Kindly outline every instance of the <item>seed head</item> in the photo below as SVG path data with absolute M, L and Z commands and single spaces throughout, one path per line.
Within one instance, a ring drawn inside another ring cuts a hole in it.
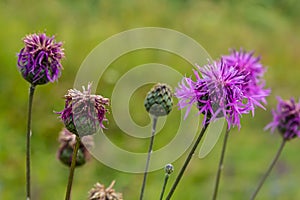
M 98 183 L 97 182 L 94 186 L 89 192 L 89 195 L 88 200 L 123 200 L 122 193 L 117 193 L 113 188 L 115 181 L 112 181 L 112 182 L 108 188 L 104 188 L 106 187 L 102 184 Z

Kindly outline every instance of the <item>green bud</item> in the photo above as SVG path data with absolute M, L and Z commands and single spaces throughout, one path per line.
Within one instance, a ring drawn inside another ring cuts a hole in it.
M 173 104 L 172 94 L 172 90 L 170 86 L 166 84 L 160 83 L 158 83 L 148 92 L 144 102 L 144 105 L 147 111 L 148 112 L 153 115 L 158 117 L 159 116 L 163 116 L 167 115 L 171 112 Z

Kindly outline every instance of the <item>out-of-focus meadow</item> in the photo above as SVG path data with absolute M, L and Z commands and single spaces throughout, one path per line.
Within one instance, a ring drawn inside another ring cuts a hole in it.
M 63 95 L 73 86 L 75 76 L 82 62 L 92 49 L 102 41 L 115 34 L 129 29 L 148 26 L 170 28 L 181 32 L 193 38 L 203 46 L 214 59 L 223 54 L 227 54 L 229 48 L 243 48 L 256 51 L 256 55 L 261 55 L 263 64 L 269 67 L 265 75 L 267 86 L 273 90 L 268 100 L 267 111 L 257 108 L 254 119 L 250 115 L 242 117 L 242 127 L 239 132 L 236 128 L 231 132 L 219 194 L 221 200 L 248 199 L 255 186 L 274 155 L 281 141 L 277 133 L 272 135 L 262 129 L 271 119 L 270 109 L 276 105 L 276 96 L 299 98 L 300 72 L 300 12 L 300 2 L 296 0 L 209 1 L 184 0 L 138 1 L 99 1 L 95 0 L 85 1 L 56 0 L 48 1 L 15 1 L 1 0 L 0 5 L 0 88 L 1 94 L 0 111 L 0 199 L 25 199 L 25 142 L 28 84 L 21 77 L 16 67 L 17 53 L 23 46 L 21 39 L 29 33 L 46 31 L 48 35 L 55 34 L 58 41 L 63 41 L 66 57 L 63 61 L 64 70 L 58 82 L 37 87 L 34 99 L 33 116 L 32 159 L 32 179 L 33 199 L 50 200 L 64 198 L 68 174 L 68 168 L 62 165 L 56 158 L 56 152 L 59 145 L 57 141 L 58 133 L 64 127 L 53 111 L 61 111 L 64 105 Z M 116 180 L 115 189 L 123 194 L 125 200 L 138 199 L 142 178 L 142 174 L 132 174 L 116 171 L 93 159 L 90 162 L 76 170 L 72 195 L 74 200 L 86 199 L 88 190 L 98 181 L 108 185 L 112 180 Z M 300 141 L 296 139 L 288 143 L 274 170 L 259 194 L 258 199 L 300 200 L 299 182 L 300 178 L 300 156 Z M 221 144 L 221 139 L 210 154 L 205 159 L 193 158 L 186 174 L 175 193 L 174 199 L 211 199 Z M 175 68 L 182 68 L 181 72 L 191 76 L 191 66 L 177 56 L 161 51 L 141 50 L 121 57 L 111 65 L 115 77 L 119 77 L 130 69 L 138 65 L 148 63 L 162 63 Z M 110 139 L 122 148 L 132 151 L 145 152 L 149 141 L 126 136 L 118 127 L 111 116 L 108 116 L 109 122 L 106 132 Z M 147 85 L 134 92 L 129 105 L 132 117 L 138 125 L 146 125 L 151 121 L 143 106 L 143 99 L 151 85 Z M 145 199 L 158 199 L 163 181 L 164 171 L 160 170 L 150 173 L 146 190 Z M 167 144 L 176 130 L 170 121 L 155 140 L 155 150 Z M 110 98 L 115 82 L 111 81 L 109 72 L 106 79 L 101 79 L 96 92 Z M 174 163 L 175 173 L 171 176 L 167 191 L 184 159 L 182 157 Z M 180 112 L 174 107 L 175 117 Z

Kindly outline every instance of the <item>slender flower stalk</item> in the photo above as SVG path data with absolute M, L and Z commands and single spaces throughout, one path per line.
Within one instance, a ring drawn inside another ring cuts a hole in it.
M 266 126 L 265 129 L 271 129 L 271 132 L 274 132 L 276 128 L 282 136 L 282 142 L 275 156 L 268 169 L 262 178 L 253 194 L 252 193 L 251 200 L 254 200 L 264 183 L 266 179 L 269 175 L 277 161 L 287 141 L 288 141 L 295 138 L 300 137 L 300 100 L 296 103 L 293 97 L 289 100 L 282 100 L 279 96 L 278 99 L 278 104 L 276 110 L 272 110 L 273 120 L 273 121 Z
M 26 143 L 26 192 L 27 200 L 30 200 L 31 198 L 31 132 L 32 134 L 31 127 L 32 109 L 32 105 L 35 88 L 35 86 L 33 85 L 31 85 L 29 91 L 29 99 L 27 124 Z
M 191 159 L 194 154 L 194 153 L 202 138 L 206 130 L 209 125 L 209 123 L 205 123 L 205 124 L 202 129 L 197 139 L 189 153 L 179 173 L 176 178 L 176 179 L 171 188 L 166 198 L 166 200 L 170 200 L 178 185 L 189 163 Z
M 31 168 L 30 164 L 31 160 L 31 134 L 32 136 L 31 125 L 32 105 L 35 88 L 36 86 L 56 81 L 60 76 L 62 68 L 61 59 L 64 58 L 64 50 L 61 42 L 56 42 L 54 36 L 48 37 L 44 34 L 30 34 L 23 38 L 24 47 L 20 51 L 18 54 L 18 59 L 17 63 L 18 69 L 24 79 L 30 83 L 29 96 L 29 103 L 28 112 L 26 142 L 26 192 L 27 200 L 31 200 Z
M 253 200 L 254 200 L 264 183 L 267 178 L 275 165 L 280 156 L 283 149 L 286 143 L 287 139 L 285 139 L 283 138 L 282 142 L 277 152 L 268 169 L 265 174 L 264 174 L 257 187 L 252 195 L 250 199 Z
M 76 138 L 76 144 L 73 152 L 72 161 L 71 163 L 69 176 L 68 181 L 66 193 L 65 198 L 65 200 L 70 200 L 71 196 L 71 192 L 73 181 L 74 173 L 76 165 L 76 160 L 78 151 L 80 144 L 80 139 L 77 135 Z
M 157 84 L 153 86 L 149 92 L 148 92 L 144 102 L 144 105 L 146 109 L 146 111 L 150 113 L 153 119 L 153 122 L 151 135 L 149 147 L 147 155 L 147 157 L 145 169 L 143 179 L 140 195 L 140 200 L 142 200 L 144 195 L 144 191 L 146 186 L 146 182 L 149 168 L 151 155 L 152 154 L 157 121 L 159 116 L 163 116 L 167 115 L 171 112 L 173 104 L 172 94 L 172 90 L 170 86 L 166 84 L 162 83 L 157 83 Z
M 229 131 L 232 127 L 236 126 L 240 129 L 241 125 L 240 118 L 242 114 L 247 114 L 251 111 L 254 116 L 254 109 L 257 105 L 263 108 L 262 103 L 266 103 L 265 98 L 271 91 L 264 89 L 264 82 L 261 78 L 265 70 L 259 62 L 260 58 L 252 57 L 253 53 L 248 53 L 242 50 L 239 52 L 233 50 L 231 55 L 227 56 L 222 56 L 219 61 L 215 61 L 203 67 L 198 66 L 194 72 L 197 81 L 193 81 L 191 78 L 185 77 L 176 90 L 175 94 L 179 99 L 178 105 L 180 109 L 187 107 L 185 118 L 186 118 L 193 104 L 196 104 L 200 114 L 204 114 L 204 118 L 203 122 L 204 126 L 218 118 L 224 117 L 227 122 L 227 130 L 222 151 L 216 183 L 214 195 L 216 198 L 226 147 Z M 184 169 L 189 161 L 189 156 L 183 168 L 176 180 L 167 198 L 170 199 L 184 171 Z
M 221 155 L 220 157 L 218 169 L 216 178 L 214 190 L 213 197 L 212 199 L 215 200 L 217 199 L 218 190 L 219 186 L 220 179 L 221 177 L 221 173 L 223 169 L 224 166 L 223 165 L 225 154 L 227 143 L 229 135 L 230 129 L 226 129 L 226 130 L 223 143 Z
M 167 174 L 165 174 L 164 182 L 163 185 L 160 197 L 160 200 L 163 200 L 163 198 L 165 190 L 169 177 L 169 175 Z
M 163 200 L 163 198 L 165 190 L 169 177 L 174 170 L 174 168 L 172 164 L 167 164 L 165 167 L 165 177 L 164 182 L 161 193 L 160 198 L 160 200 Z
M 140 200 L 144 199 L 143 198 L 145 188 L 146 184 L 146 183 L 148 172 L 150 161 L 151 156 L 153 147 L 155 133 L 156 131 L 157 118 L 155 115 L 153 118 L 153 123 L 151 136 L 150 141 L 147 157 L 145 169 L 143 179 L 141 191 L 140 196 Z

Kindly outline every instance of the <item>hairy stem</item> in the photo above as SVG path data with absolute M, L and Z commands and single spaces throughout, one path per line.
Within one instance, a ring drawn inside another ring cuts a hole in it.
M 171 198 L 175 190 L 183 175 L 194 153 L 202 138 L 209 124 L 210 123 L 205 123 L 205 124 L 200 133 L 195 143 L 189 153 L 185 161 L 183 166 L 180 171 L 171 189 L 166 198 L 166 200 L 172 199 Z
M 75 169 L 76 165 L 76 163 L 77 155 L 80 144 L 80 140 L 79 136 L 76 136 L 76 142 L 75 147 L 73 151 L 72 160 L 70 168 L 70 172 L 69 175 L 67 188 L 66 193 L 65 200 L 70 200 L 72 186 L 74 174 Z
M 35 88 L 35 86 L 33 85 L 31 85 L 29 91 L 29 99 L 28 110 L 27 125 L 26 144 L 26 190 L 27 200 L 30 200 L 31 198 L 31 163 L 30 165 L 31 157 L 31 137 L 32 131 L 31 131 L 32 105 Z
M 287 140 L 285 139 L 284 138 L 273 160 L 268 169 L 260 181 L 254 193 L 252 194 L 251 199 L 252 200 L 254 200 L 259 191 L 264 183 L 266 179 L 269 175 L 277 161 L 282 151 Z
M 143 181 L 141 190 L 140 199 L 141 200 L 143 199 L 144 192 L 146 184 L 146 182 L 148 171 L 150 160 L 152 152 L 154 140 L 154 136 L 155 136 L 157 120 L 157 116 L 153 116 L 153 123 L 151 136 L 150 143 L 149 147 L 148 152 L 146 163 L 146 165 L 144 173 Z

